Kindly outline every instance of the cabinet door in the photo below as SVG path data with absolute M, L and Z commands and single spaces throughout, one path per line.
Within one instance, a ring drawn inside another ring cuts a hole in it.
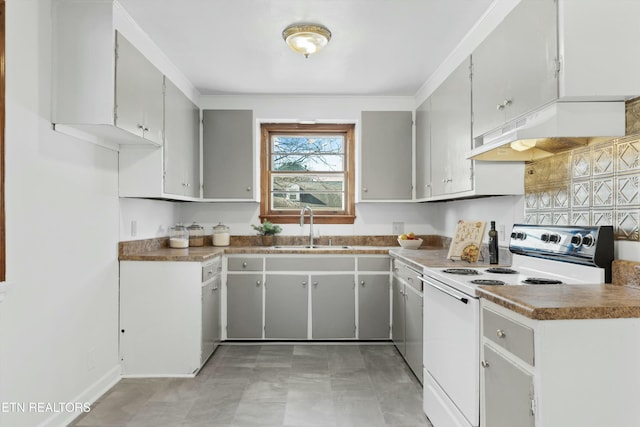
M 200 165 L 199 134 L 200 125 L 199 108 L 188 99 L 169 79 L 165 79 L 165 137 L 163 149 L 164 153 L 164 192 L 174 194 L 196 197 L 200 197 Z
M 235 274 L 227 276 L 227 334 L 228 338 L 242 338 L 246 339 L 255 338 L 262 338 L 262 274 Z
M 402 355 L 405 355 L 406 351 L 405 344 L 405 315 L 406 311 L 405 309 L 404 284 L 395 273 L 392 279 L 392 337 L 394 343 Z
M 312 339 L 328 339 L 355 338 L 355 283 L 353 274 L 343 274 L 339 275 L 315 275 L 311 277 L 312 283 Z
M 431 116 L 431 99 L 429 98 L 422 103 L 416 111 L 416 199 L 421 199 L 431 197 Z
M 471 89 L 470 60 L 466 58 L 434 92 L 431 97 L 431 111 L 432 195 L 451 194 L 464 191 L 469 191 L 473 189 L 472 176 L 472 161 L 465 158 L 472 146 L 471 131 Z
M 214 318 L 216 314 L 215 303 L 214 286 L 217 287 L 213 280 L 202 287 L 202 334 L 201 357 L 201 366 L 205 363 L 209 356 L 213 353 L 215 340 L 215 322 Z
M 265 338 L 278 339 L 306 339 L 308 322 L 308 275 L 268 275 L 265 284 Z
M 388 339 L 390 334 L 390 300 L 389 275 L 377 275 L 369 274 L 367 275 L 359 275 L 358 298 L 358 335 L 359 339 Z
M 423 363 L 423 300 L 422 295 L 409 286 L 405 286 L 405 313 L 406 317 L 405 330 L 405 343 L 406 351 L 405 358 L 408 364 L 422 384 L 423 378 L 423 371 L 422 367 Z
M 484 379 L 484 409 L 485 425 L 493 427 L 533 427 L 535 423 L 532 411 L 533 379 L 531 375 L 510 362 L 485 344 L 484 349 L 484 361 L 482 370 Z
M 361 185 L 361 197 L 362 201 L 375 200 L 412 200 L 412 113 L 408 111 L 362 111 Z
M 129 42 L 118 32 L 117 36 L 116 73 L 116 86 L 115 95 L 116 105 L 115 124 L 120 128 L 160 145 L 163 141 L 163 125 L 164 121 L 163 112 L 164 96 L 163 91 L 164 75 L 150 62 Z
M 211 336 L 213 340 L 213 349 L 215 350 L 221 342 L 222 335 L 221 326 L 221 303 L 222 299 L 221 294 L 222 276 L 218 274 L 214 280 L 212 292 L 212 297 L 210 301 L 209 309 L 211 314 Z
M 558 94 L 558 80 L 556 72 L 557 46 L 557 2 L 553 0 L 522 0 L 505 19 L 473 52 L 473 136 L 477 137 L 503 125 L 508 121 L 537 108 L 557 98 Z
M 204 198 L 219 199 L 239 199 L 254 200 L 254 171 L 253 128 L 253 112 L 249 110 L 203 110 L 203 182 Z

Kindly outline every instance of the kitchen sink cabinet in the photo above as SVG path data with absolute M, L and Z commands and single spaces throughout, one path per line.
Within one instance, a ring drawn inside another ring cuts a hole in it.
M 256 175 L 257 165 L 254 153 L 254 129 L 253 110 L 203 110 L 203 199 L 237 201 L 256 201 Z
M 413 131 L 412 112 L 408 111 L 362 111 L 361 116 L 361 167 L 360 178 L 361 186 L 360 197 L 361 201 L 410 201 L 412 197 L 412 135 Z
M 308 300 L 309 296 L 308 275 L 301 275 L 267 274 L 265 282 L 265 339 L 306 339 L 308 335 Z
M 356 335 L 355 312 L 355 289 L 354 274 L 315 274 L 311 276 L 312 290 L 312 339 L 354 339 Z
M 122 9 L 112 0 L 85 2 L 60 0 L 53 3 L 52 122 L 57 130 L 107 146 L 137 145 L 162 146 L 164 133 L 163 110 L 163 74 L 117 29 L 117 25 L 131 25 Z
M 220 341 L 219 318 L 220 314 L 218 297 L 220 276 L 217 268 L 221 261 L 219 257 L 205 263 L 195 262 L 164 262 L 120 261 L 120 357 L 123 376 L 194 376 L 211 354 Z M 203 280 L 202 267 L 214 268 L 215 274 Z
M 422 384 L 423 378 L 423 302 L 422 283 L 419 278 L 421 274 L 406 264 L 393 258 L 392 295 L 393 300 L 392 327 L 393 341 L 411 369 Z
M 245 274 L 236 274 L 227 276 L 227 298 L 226 302 L 227 310 L 227 337 L 231 339 L 259 339 L 263 338 L 263 273 L 247 273 Z
M 163 148 L 152 148 L 137 146 L 122 146 L 119 155 L 119 197 L 147 197 L 182 200 L 200 200 L 200 109 L 167 78 L 165 78 L 165 135 Z
M 513 426 L 564 427 L 568 426 L 599 427 L 604 425 L 627 426 L 635 425 L 640 416 L 640 408 L 628 399 L 634 394 L 640 379 L 640 369 L 637 364 L 640 353 L 637 337 L 640 332 L 640 318 L 545 320 L 533 320 L 481 298 L 481 323 L 480 398 L 481 426 Z M 604 364 L 607 369 L 593 369 Z
M 471 128 L 471 89 L 470 58 L 466 58 L 454 71 L 416 110 L 416 201 L 434 201 L 477 196 L 494 195 L 524 194 L 524 167 L 522 163 L 510 162 L 477 162 L 466 158 L 472 147 Z

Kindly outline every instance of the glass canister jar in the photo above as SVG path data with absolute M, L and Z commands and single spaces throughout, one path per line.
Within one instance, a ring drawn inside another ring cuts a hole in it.
M 190 247 L 195 247 L 204 246 L 204 228 L 195 222 L 187 228 L 188 232 L 189 244 Z
M 230 242 L 230 238 L 229 227 L 221 223 L 217 224 L 219 225 L 213 227 L 212 242 L 214 246 L 229 246 Z
M 189 244 L 188 230 L 181 224 L 177 224 L 170 228 L 169 243 L 170 248 L 188 248 Z

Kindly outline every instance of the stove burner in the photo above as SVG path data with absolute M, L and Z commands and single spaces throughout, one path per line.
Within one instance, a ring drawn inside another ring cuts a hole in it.
M 451 274 L 466 275 L 476 275 L 480 273 L 476 270 L 474 269 L 456 268 L 452 268 L 448 269 L 444 269 L 443 272 Z
M 492 267 L 494 268 L 489 268 L 485 270 L 485 271 L 489 273 L 506 274 L 518 274 L 519 272 L 510 268 L 500 267 Z
M 559 280 L 542 278 L 528 278 L 524 280 L 521 282 L 525 284 L 544 285 L 563 284 L 563 282 Z
M 499 280 L 485 279 L 475 279 L 470 281 L 470 283 L 474 284 L 483 285 L 505 285 L 505 282 Z

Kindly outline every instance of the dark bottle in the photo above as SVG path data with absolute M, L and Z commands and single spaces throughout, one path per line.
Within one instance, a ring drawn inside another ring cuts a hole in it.
M 498 251 L 499 253 L 498 244 L 498 234 L 495 227 L 495 221 L 491 221 L 491 226 L 489 232 L 489 241 L 488 245 L 489 253 L 489 260 L 490 264 L 499 264 Z

